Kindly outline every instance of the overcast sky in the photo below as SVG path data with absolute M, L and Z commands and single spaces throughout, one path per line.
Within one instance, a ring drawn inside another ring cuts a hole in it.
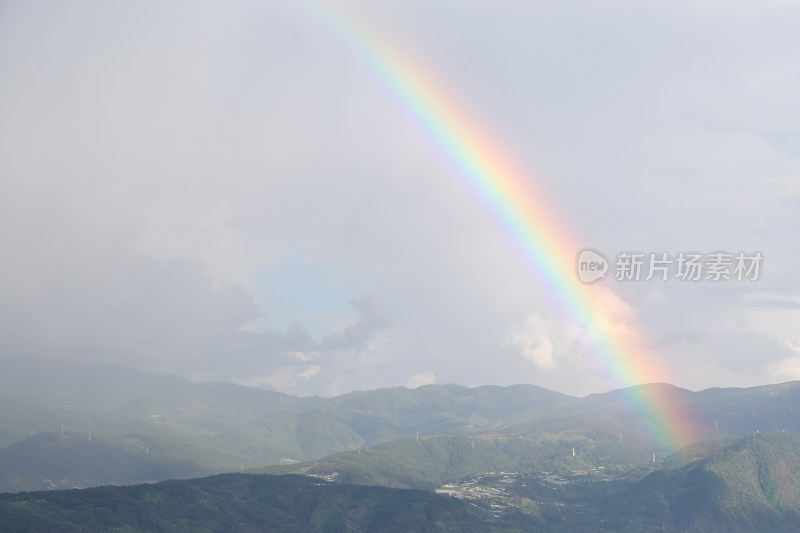
M 430 383 L 493 384 L 533 383 L 571 394 L 602 392 L 619 386 L 580 342 L 533 266 L 520 257 L 503 228 L 467 188 L 453 163 L 393 97 L 324 13 L 344 13 L 335 2 L 48 2 L 4 0 L 0 10 L 0 353 L 108 361 L 153 372 L 176 373 L 197 381 L 228 381 L 298 394 L 332 395 L 359 389 Z M 641 337 L 681 387 L 746 386 L 800 379 L 800 62 L 800 3 L 787 1 L 627 2 L 406 1 L 346 2 L 359 18 L 354 27 L 416 54 L 489 136 L 519 163 L 571 235 L 613 259 L 618 252 L 762 252 L 764 259 L 758 281 L 728 282 L 600 281 L 617 298 L 612 318 Z

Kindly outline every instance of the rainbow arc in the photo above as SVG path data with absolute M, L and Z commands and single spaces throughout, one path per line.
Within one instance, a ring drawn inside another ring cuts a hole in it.
M 637 385 L 669 381 L 669 376 L 654 353 L 647 350 L 641 338 L 625 330 L 608 326 L 608 305 L 620 301 L 608 288 L 598 285 L 588 286 L 580 282 L 575 274 L 575 260 L 581 248 L 562 219 L 551 211 L 546 198 L 535 187 L 535 177 L 515 161 L 498 140 L 465 106 L 459 105 L 457 95 L 436 78 L 433 70 L 406 48 L 395 46 L 384 37 L 370 34 L 367 24 L 344 12 L 344 7 L 320 0 L 313 5 L 325 22 L 378 83 L 412 118 L 426 136 L 456 167 L 458 177 L 469 185 L 511 238 L 533 271 L 571 321 L 583 331 L 591 333 L 593 355 L 623 391 L 631 407 L 647 421 L 655 437 L 666 449 L 678 449 L 696 440 L 696 426 L 685 411 L 675 389 L 666 385 L 643 387 Z

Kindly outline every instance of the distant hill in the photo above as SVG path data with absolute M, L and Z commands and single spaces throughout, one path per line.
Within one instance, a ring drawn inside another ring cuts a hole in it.
M 192 383 L 180 377 L 149 374 L 108 364 L 71 362 L 53 359 L 31 357 L 27 358 L 0 358 L 0 439 L 1 447 L 35 432 L 52 431 L 64 423 L 70 431 L 118 434 L 125 431 L 124 423 L 141 422 L 184 435 L 216 435 L 237 430 L 262 418 L 268 425 L 270 415 L 277 413 L 315 413 L 343 423 L 358 433 L 363 443 L 385 442 L 420 431 L 424 434 L 495 429 L 519 421 L 537 420 L 561 405 L 578 402 L 576 398 L 532 385 L 504 387 L 489 386 L 472 388 L 455 385 L 431 385 L 409 390 L 403 387 L 354 392 L 333 398 L 300 398 L 280 393 L 220 383 Z
M 349 532 L 484 532 L 519 531 L 507 523 L 463 501 L 422 491 L 333 484 L 317 479 L 298 476 L 259 476 L 230 474 L 201 479 L 122 487 L 100 487 L 92 489 L 0 495 L 0 530 L 6 533 L 38 531 L 55 531 L 69 533 L 118 530 L 128 532 L 181 531 L 230 532 Z
M 698 445 L 693 453 L 704 457 L 684 465 L 681 458 L 666 461 L 677 466 L 630 478 L 627 473 L 614 474 L 597 469 L 560 476 L 545 471 L 531 474 L 497 473 L 485 481 L 473 478 L 462 485 L 474 499 L 468 501 L 418 490 L 332 483 L 314 477 L 229 474 L 200 479 L 143 485 L 0 495 L 0 530 L 6 532 L 39 531 L 79 532 L 90 531 L 325 531 L 449 531 L 612 532 L 629 533 L 684 532 L 697 533 L 795 533 L 800 523 L 800 438 L 785 432 L 738 439 L 728 444 Z M 436 457 L 444 449 L 451 457 L 472 452 L 461 437 L 449 440 L 432 438 L 408 443 L 435 459 L 430 462 L 410 455 L 408 466 L 419 472 L 432 465 L 437 468 L 435 475 L 458 475 L 446 456 Z M 498 454 L 510 441 L 501 446 L 490 444 Z M 487 467 L 475 464 L 465 470 Z
M 520 435 L 499 433 L 471 436 L 455 435 L 433 436 L 394 442 L 358 451 L 335 454 L 316 461 L 289 465 L 267 467 L 256 472 L 280 474 L 300 474 L 324 476 L 338 482 L 433 490 L 444 484 L 481 473 L 502 471 L 523 472 L 534 470 L 564 471 L 585 469 L 593 465 L 634 465 L 649 461 L 651 452 L 642 450 L 635 440 L 628 438 L 625 444 L 619 444 L 617 432 L 612 435 L 572 432 Z
M 604 502 L 602 517 L 610 529 L 645 531 L 665 528 L 677 531 L 702 532 L 795 532 L 800 530 L 800 437 L 786 433 L 774 433 L 739 439 L 716 453 L 674 470 L 655 471 L 622 493 L 615 495 Z
M 150 448 L 133 439 L 110 442 L 97 438 L 88 439 L 86 435 L 47 433 L 36 435 L 0 451 L 0 477 L 6 490 L 14 491 L 23 490 L 31 486 L 47 489 L 78 488 L 115 483 L 149 482 L 163 479 L 193 477 L 199 472 L 213 473 L 209 468 L 193 460 L 165 453 L 158 447 Z
M 46 359 L 0 359 L 0 443 L 8 447 L 0 452 L 0 491 L 80 487 L 109 483 L 127 483 L 203 475 L 319 458 L 336 452 L 389 441 L 421 433 L 476 432 L 503 427 L 510 420 L 538 419 L 561 405 L 578 399 L 534 386 L 468 388 L 454 385 L 428 386 L 410 390 L 401 387 L 353 393 L 334 398 L 302 398 L 226 384 L 195 384 L 178 377 L 152 375 L 109 365 L 82 364 Z M 108 453 L 86 455 L 87 451 L 102 444 Z M 127 468 L 130 461 L 146 465 L 140 469 Z M 59 437 L 63 426 L 66 438 Z
M 118 432 L 121 428 L 107 425 L 113 418 L 128 422 L 140 421 L 183 434 L 215 434 L 236 428 L 258 417 L 274 411 L 306 410 L 305 403 L 313 409 L 314 398 L 302 399 L 275 392 L 221 383 L 196 384 L 177 376 L 151 374 L 110 364 L 77 362 L 39 357 L 0 357 L 0 410 L 4 403 L 13 402 L 15 407 L 1 410 L 4 416 L 0 426 L 0 445 L 4 446 L 28 434 L 30 429 L 39 432 L 51 431 L 62 424 L 72 431 Z M 28 409 L 19 411 L 25 405 Z
M 153 375 L 111 365 L 82 363 L 35 358 L 0 358 L 0 491 L 12 491 L 128 483 L 197 476 L 313 460 L 370 446 L 376 455 L 380 444 L 397 442 L 397 448 L 374 468 L 364 468 L 366 458 L 350 463 L 346 452 L 332 461 L 350 465 L 341 474 L 354 481 L 427 488 L 460 472 L 475 474 L 474 468 L 502 467 L 571 468 L 565 454 L 575 446 L 584 465 L 636 464 L 656 453 L 659 460 L 675 450 L 662 448 L 650 430 L 651 423 L 631 406 L 633 388 L 576 398 L 532 385 L 465 387 L 454 385 L 429 385 L 413 389 L 399 387 L 355 392 L 332 398 L 303 398 L 228 384 L 196 384 L 179 377 Z M 799 433 L 800 382 L 742 389 L 716 389 L 694 392 L 659 383 L 639 386 L 689 414 L 692 421 L 679 428 L 668 428 L 706 441 L 772 431 Z M 480 444 L 493 435 L 522 439 L 512 445 L 504 443 L 494 456 L 481 459 L 459 452 L 456 438 L 450 448 L 434 446 L 430 454 L 417 457 L 420 466 L 410 468 L 407 459 L 420 451 L 405 447 L 418 433 L 422 439 L 432 436 L 474 436 Z M 449 466 L 433 465 L 441 457 L 449 457 Z M 91 454 L 92 447 L 105 446 L 103 453 Z

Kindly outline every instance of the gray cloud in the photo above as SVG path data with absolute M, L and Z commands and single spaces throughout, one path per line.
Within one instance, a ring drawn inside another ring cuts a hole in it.
M 46 3 L 4 2 L 0 8 L 0 247 L 0 325 L 3 353 L 34 351 L 55 355 L 113 360 L 148 369 L 318 394 L 434 380 L 467 384 L 533 382 L 581 394 L 613 387 L 595 361 L 566 341 L 574 333 L 560 303 L 552 300 L 536 268 L 522 260 L 510 238 L 452 164 L 360 58 L 309 8 L 291 3 L 74 3 L 68 8 Z M 766 256 L 763 278 L 754 284 L 603 283 L 625 301 L 642 336 L 689 387 L 736 384 L 794 376 L 797 311 L 800 294 L 797 239 L 800 163 L 791 150 L 792 132 L 800 131 L 797 6 L 774 2 L 636 4 L 546 5 L 410 2 L 358 6 L 369 31 L 421 56 L 487 135 L 514 155 L 532 183 L 578 240 L 604 251 L 759 250 Z M 550 343 L 553 367 L 526 358 L 532 340 Z M 516 330 L 519 343 L 502 342 Z

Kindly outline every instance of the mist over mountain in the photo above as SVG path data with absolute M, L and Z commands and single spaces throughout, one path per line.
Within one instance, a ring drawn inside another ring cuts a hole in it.
M 414 435 L 489 430 L 506 425 L 512 420 L 538 419 L 547 409 L 576 399 L 533 386 L 467 388 L 458 386 L 428 386 L 412 390 L 398 388 L 352 393 L 334 398 L 302 398 L 226 384 L 194 384 L 177 377 L 152 375 L 109 365 L 90 365 L 45 360 L 0 359 L 2 374 L 9 385 L 0 396 L 0 436 L 7 448 L 0 458 L 0 490 L 28 490 L 52 486 L 67 487 L 104 483 L 129 483 L 254 468 L 282 462 L 314 459 L 337 452 Z M 84 464 L 81 455 L 100 445 L 117 450 L 119 457 L 146 456 L 148 461 L 159 463 L 161 470 L 121 468 L 116 476 L 112 465 L 102 466 L 103 478 L 70 465 Z M 22 467 L 42 455 L 41 446 L 54 440 L 72 443 L 57 452 L 63 455 L 59 461 L 47 461 L 37 472 L 48 471 L 35 479 Z M 36 368 L 50 369 L 39 379 Z M 89 387 L 88 382 L 105 383 L 101 386 Z M 25 386 L 29 378 L 39 383 Z
M 660 461 L 675 450 L 665 449 L 654 438 L 650 426 L 619 391 L 576 398 L 531 385 L 470 387 L 451 385 L 427 385 L 415 389 L 393 388 L 356 392 L 332 398 L 303 398 L 227 384 L 194 384 L 182 378 L 148 374 L 111 365 L 91 365 L 41 359 L 0 359 L 0 436 L 5 449 L 0 450 L 0 489 L 13 491 L 143 482 L 271 467 L 270 471 L 323 473 L 341 470 L 342 480 L 429 489 L 478 471 L 579 468 L 603 465 L 632 465 L 646 462 L 654 453 Z M 696 392 L 658 384 L 660 397 L 673 398 L 693 421 L 690 431 L 696 441 L 779 431 L 800 432 L 793 405 L 800 399 L 800 382 L 745 389 L 713 389 Z

